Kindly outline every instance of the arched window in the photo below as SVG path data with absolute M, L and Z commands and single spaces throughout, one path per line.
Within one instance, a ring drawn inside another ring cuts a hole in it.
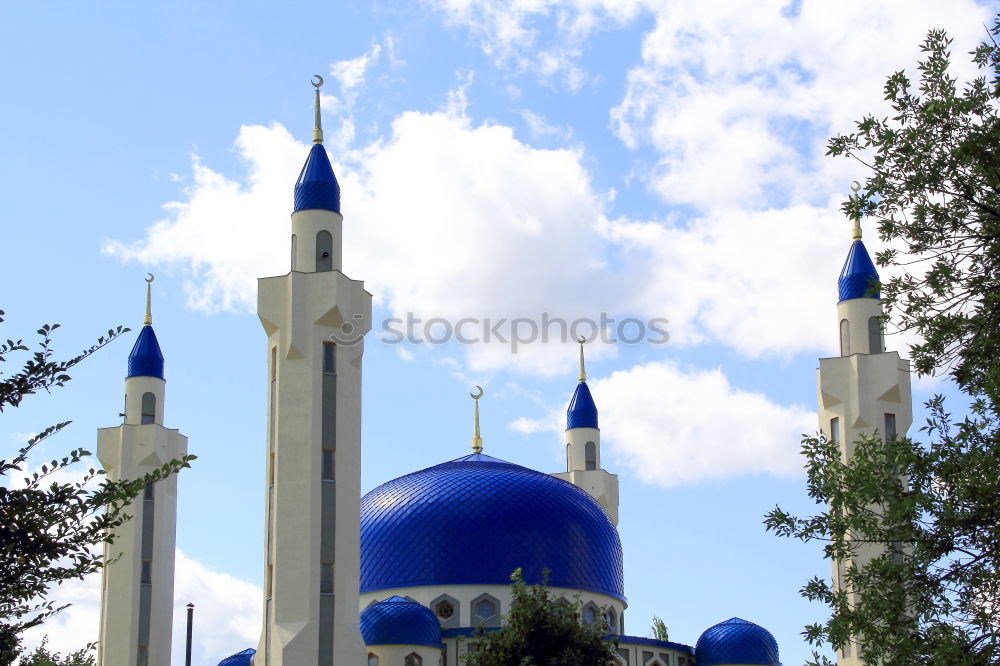
M 297 236 L 294 234 L 292 234 L 291 239 L 291 268 L 293 271 L 296 270 L 297 251 Z
M 333 269 L 332 244 L 332 237 L 330 232 L 324 230 L 317 233 L 316 240 L 316 272 L 330 271 Z
M 840 321 L 840 346 L 841 356 L 848 356 L 851 354 L 850 347 L 850 323 L 846 318 Z
M 567 442 L 566 449 L 566 468 L 567 472 L 571 471 L 572 467 L 571 458 L 571 445 Z
M 404 666 L 422 666 L 423 662 L 422 657 L 415 652 L 413 652 L 406 656 L 404 660 Z
M 596 445 L 592 440 L 585 443 L 585 470 L 597 470 L 597 458 Z
M 369 653 L 367 662 L 368 666 L 378 666 L 379 661 L 378 656 L 373 653 Z
M 877 316 L 869 317 L 868 324 L 869 348 L 869 353 L 873 354 L 882 353 L 883 349 L 882 341 L 881 318 Z
M 151 424 L 155 422 L 156 406 L 156 396 L 151 392 L 145 392 L 142 397 L 141 404 L 141 424 Z

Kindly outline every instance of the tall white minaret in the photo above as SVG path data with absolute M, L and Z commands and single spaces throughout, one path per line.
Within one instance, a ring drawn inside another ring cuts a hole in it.
M 571 399 L 567 412 L 566 447 L 566 472 L 553 475 L 576 485 L 593 496 L 604 509 L 615 526 L 618 522 L 619 487 L 617 475 L 605 471 L 601 466 L 600 432 L 598 426 L 598 412 L 586 381 L 583 345 L 585 341 L 582 337 L 579 341 L 580 347 L 579 382 Z
M 855 218 L 853 241 L 839 279 L 839 295 L 838 312 L 841 356 L 821 359 L 817 373 L 819 418 L 820 429 L 828 440 L 839 442 L 844 462 L 850 459 L 856 442 L 861 436 L 876 433 L 884 438 L 905 435 L 912 422 L 910 367 L 908 360 L 901 359 L 897 351 L 885 351 L 882 321 L 883 310 L 877 286 L 878 275 L 861 239 L 860 221 Z M 838 653 L 838 664 L 845 666 L 859 666 L 856 642 Z M 880 545 L 860 547 L 857 559 L 859 565 L 884 552 Z M 833 584 L 839 589 L 847 562 L 833 563 Z
M 127 511 L 132 517 L 115 530 L 115 542 L 105 546 L 105 558 L 113 560 L 103 571 L 102 598 L 98 666 L 170 666 L 176 525 L 177 479 L 175 474 L 149 485 Z M 152 275 L 147 281 L 146 313 L 143 326 L 128 359 L 128 373 L 125 383 L 124 423 L 118 427 L 99 429 L 97 455 L 110 480 L 135 479 L 187 454 L 187 438 L 174 429 L 163 427 L 165 389 L 164 360 L 152 324 L 150 304 Z
M 362 283 L 342 274 L 342 222 L 339 187 L 322 141 L 319 88 L 324 80 L 316 76 L 314 143 L 294 189 L 294 208 L 291 218 L 291 273 L 258 280 L 258 315 L 267 335 L 268 427 L 266 439 L 266 480 L 264 624 L 254 666 L 357 666 L 365 663 L 366 652 L 359 628 L 359 549 L 362 337 L 370 330 L 371 300 Z

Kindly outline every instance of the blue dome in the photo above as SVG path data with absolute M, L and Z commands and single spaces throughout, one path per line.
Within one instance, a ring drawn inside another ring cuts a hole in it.
M 250 666 L 253 657 L 256 653 L 255 649 L 250 648 L 225 658 L 217 666 Z
M 862 241 L 856 239 L 852 244 L 838 281 L 839 295 L 839 301 L 863 297 L 880 298 L 880 294 L 877 288 L 871 295 L 867 294 L 873 282 L 878 282 L 879 278 L 874 265 Z
M 473 454 L 392 480 L 364 495 L 361 506 L 361 593 L 410 586 L 461 584 L 508 584 L 515 568 L 521 568 L 528 584 L 542 583 L 542 570 L 548 568 L 550 586 L 602 593 L 624 600 L 621 546 L 618 533 L 599 504 L 583 490 L 559 478 L 481 454 Z
M 732 665 L 755 665 L 780 666 L 778 646 L 771 633 L 757 624 L 735 617 L 710 627 L 704 632 L 697 641 L 695 652 L 697 666 Z
M 294 212 L 309 209 L 321 209 L 340 213 L 340 189 L 327 154 L 322 144 L 314 143 L 294 188 Z
M 567 410 L 567 429 L 578 428 L 598 428 L 598 412 L 588 386 L 585 381 L 581 381 L 578 385 Z
M 128 372 L 127 377 L 145 376 L 164 379 L 164 358 L 161 351 L 154 331 L 151 325 L 144 325 L 128 358 Z
M 366 645 L 423 645 L 441 647 L 441 631 L 439 621 L 429 609 L 414 601 L 398 596 L 393 596 L 385 600 L 371 605 L 360 614 L 360 629 Z

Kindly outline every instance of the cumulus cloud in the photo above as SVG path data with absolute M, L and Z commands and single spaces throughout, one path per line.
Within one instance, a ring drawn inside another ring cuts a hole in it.
M 193 602 L 196 606 L 196 629 L 194 633 L 193 656 L 196 663 L 216 663 L 224 657 L 257 644 L 262 618 L 261 604 L 262 592 L 260 587 L 237 579 L 229 575 L 213 571 L 177 550 L 176 557 L 173 643 L 173 663 L 183 663 L 186 626 L 186 603 Z M 68 581 L 53 589 L 51 597 L 61 604 L 68 603 L 72 605 L 43 624 L 25 633 L 25 644 L 30 650 L 48 635 L 48 649 L 63 653 L 72 652 L 98 640 L 100 623 L 100 573 L 82 579 Z
M 719 368 L 708 370 L 686 369 L 670 362 L 651 362 L 613 373 L 610 377 L 588 382 L 600 411 L 603 450 L 618 465 L 622 465 L 644 482 L 667 487 L 759 474 L 788 477 L 801 473 L 802 465 L 799 453 L 801 435 L 817 430 L 816 413 L 799 405 L 786 406 L 774 403 L 764 395 L 734 387 Z M 554 407 L 543 419 L 520 418 L 510 425 L 513 430 L 528 434 L 545 431 L 557 432 L 561 448 L 565 418 L 564 406 Z

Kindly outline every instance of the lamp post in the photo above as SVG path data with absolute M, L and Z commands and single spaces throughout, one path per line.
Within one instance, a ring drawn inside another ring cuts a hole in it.
M 194 604 L 190 602 L 187 606 L 187 622 L 186 647 L 185 666 L 191 666 L 193 627 L 193 620 Z

